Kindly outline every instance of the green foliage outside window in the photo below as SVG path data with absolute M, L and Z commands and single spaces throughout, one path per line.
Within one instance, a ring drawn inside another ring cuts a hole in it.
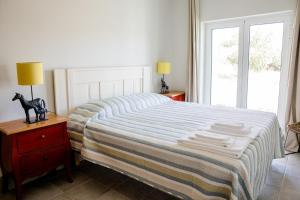
M 281 50 L 279 49 L 274 50 L 274 48 L 272 48 L 270 33 L 263 33 L 259 31 L 252 31 L 253 34 L 251 38 L 250 46 L 250 50 L 249 65 L 251 69 L 251 70 L 255 71 L 270 70 L 276 71 L 280 71 L 281 63 Z M 233 35 L 231 39 L 226 41 L 222 45 L 224 48 L 237 49 L 238 45 L 236 38 L 239 36 L 236 34 L 237 35 Z M 231 54 L 227 56 L 226 61 L 228 63 L 232 65 L 237 65 L 238 63 L 238 50 L 236 50 L 231 53 Z M 232 48 L 235 47 L 237 48 Z

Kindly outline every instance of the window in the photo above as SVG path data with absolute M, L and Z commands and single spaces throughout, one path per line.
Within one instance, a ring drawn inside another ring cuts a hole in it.
M 239 35 L 239 27 L 235 27 L 231 28 L 215 29 L 212 32 L 212 62 L 211 66 L 212 70 L 211 81 L 211 104 L 222 104 L 230 106 L 235 106 L 236 104 L 237 89 L 238 63 L 234 61 L 238 61 Z
M 221 105 L 267 111 L 277 113 L 278 105 L 281 94 L 285 92 L 281 86 L 284 82 L 288 65 L 289 48 L 288 47 L 291 13 L 272 15 L 265 16 L 249 17 L 242 19 L 206 23 L 205 26 L 206 31 L 205 36 L 205 51 L 204 102 L 213 105 Z

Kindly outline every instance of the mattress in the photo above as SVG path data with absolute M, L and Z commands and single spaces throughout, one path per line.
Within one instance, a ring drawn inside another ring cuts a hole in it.
M 125 174 L 154 187 L 183 199 L 199 200 L 204 199 L 256 199 L 264 184 L 273 159 L 283 157 L 282 136 L 276 115 L 271 113 L 222 107 L 215 107 L 183 102 L 177 102 L 158 94 L 138 94 L 129 96 L 115 97 L 99 101 L 92 101 L 75 109 L 69 116 L 68 128 L 71 138 L 72 147 L 79 152 L 84 159 L 115 170 Z M 222 121 L 239 123 L 258 128 L 260 131 L 257 137 L 252 141 L 238 158 L 229 157 L 211 150 L 189 148 L 179 145 L 178 141 L 195 131 L 205 127 L 209 124 Z

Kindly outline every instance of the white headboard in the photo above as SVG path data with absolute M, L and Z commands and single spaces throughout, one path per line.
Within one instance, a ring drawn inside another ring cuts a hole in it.
M 54 69 L 55 107 L 56 114 L 67 116 L 66 115 L 74 108 L 91 100 L 95 100 L 122 95 L 127 95 L 136 93 L 151 92 L 151 72 L 150 67 L 98 67 L 96 68 L 84 68 L 62 69 Z

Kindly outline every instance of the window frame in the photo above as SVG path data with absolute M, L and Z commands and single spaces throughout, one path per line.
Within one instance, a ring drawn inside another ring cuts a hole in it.
M 286 87 L 284 87 L 288 80 L 289 62 L 289 57 L 291 50 L 292 17 L 294 16 L 293 10 L 284 12 L 260 15 L 218 20 L 203 22 L 202 27 L 204 36 L 201 38 L 204 40 L 203 51 L 203 56 L 204 60 L 202 68 L 203 77 L 202 84 L 202 92 L 203 96 L 202 102 L 205 104 L 211 104 L 212 68 L 212 36 L 213 30 L 238 27 L 239 29 L 239 34 L 238 67 L 236 107 L 243 108 L 247 108 L 248 83 L 249 61 L 250 30 L 250 27 L 254 25 L 258 25 L 276 23 L 283 23 L 284 28 L 281 60 L 282 64 L 280 74 L 280 80 L 278 105 L 285 105 L 286 101 Z M 278 113 L 284 110 L 282 106 L 278 107 Z

